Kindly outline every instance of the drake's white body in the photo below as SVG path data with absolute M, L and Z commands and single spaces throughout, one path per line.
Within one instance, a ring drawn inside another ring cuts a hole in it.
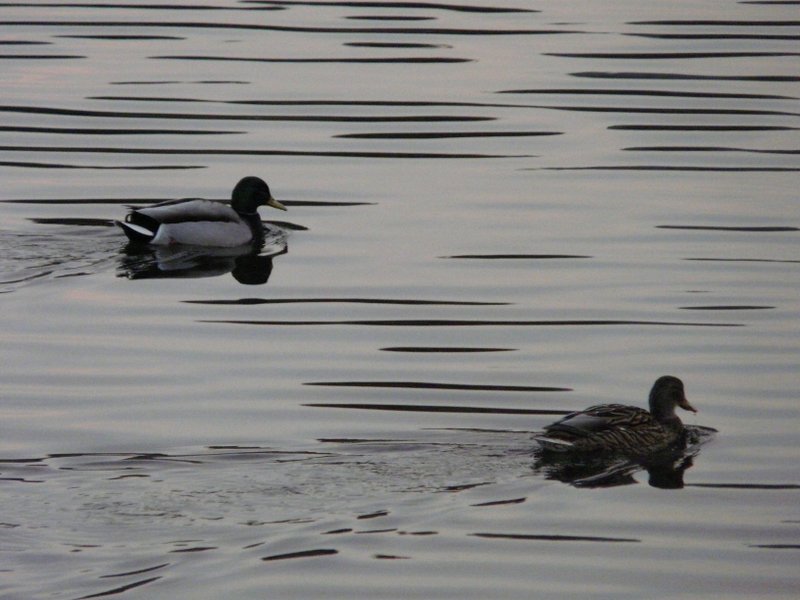
M 125 230 L 132 230 L 134 234 L 149 239 L 148 243 L 155 245 L 170 245 L 179 244 L 224 247 L 240 246 L 250 243 L 254 236 L 253 226 L 260 226 L 257 214 L 252 215 L 250 222 L 237 213 L 229 204 L 217 201 L 197 199 L 172 201 L 133 211 L 131 215 L 137 213 L 151 220 L 154 231 L 147 225 L 130 222 L 118 223 Z

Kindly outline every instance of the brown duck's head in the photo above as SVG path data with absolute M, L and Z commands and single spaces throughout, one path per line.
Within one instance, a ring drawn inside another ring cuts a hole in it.
M 649 398 L 650 411 L 658 420 L 675 418 L 675 407 L 677 406 L 689 411 L 696 413 L 697 411 L 686 399 L 683 382 L 675 376 L 662 376 L 656 380 L 651 390 Z

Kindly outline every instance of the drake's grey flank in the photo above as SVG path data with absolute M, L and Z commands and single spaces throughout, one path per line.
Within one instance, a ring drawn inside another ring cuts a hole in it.
M 282 210 L 287 210 L 283 204 L 273 198 L 267 184 L 259 177 L 249 176 L 240 180 L 234 188 L 231 203 L 201 199 L 185 199 L 165 202 L 144 208 L 132 210 L 126 217 L 124 222 L 116 222 L 132 242 L 145 243 L 156 245 L 173 245 L 178 244 L 219 247 L 232 247 L 244 245 L 263 238 L 263 228 L 257 211 L 260 206 L 269 206 Z
M 569 415 L 545 427 L 544 434 L 536 438 L 544 450 L 555 452 L 594 452 L 603 451 L 642 454 L 662 450 L 681 440 L 685 432 L 683 424 L 674 409 L 679 407 L 692 412 L 698 411 L 687 401 L 682 380 L 672 376 L 663 376 L 656 380 L 651 390 L 649 398 L 649 412 L 643 408 L 618 404 L 597 405 Z

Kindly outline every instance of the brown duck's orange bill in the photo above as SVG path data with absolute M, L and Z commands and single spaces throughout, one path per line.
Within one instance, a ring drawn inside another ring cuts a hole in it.
M 684 397 L 680 403 L 679 406 L 684 409 L 690 411 L 694 413 L 695 413 L 699 412 L 688 402 L 688 400 Z

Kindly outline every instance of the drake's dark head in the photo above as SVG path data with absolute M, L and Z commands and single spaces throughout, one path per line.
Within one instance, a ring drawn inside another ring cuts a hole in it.
M 268 186 L 262 179 L 254 176 L 249 176 L 240 180 L 233 190 L 232 195 L 231 205 L 239 214 L 255 214 L 260 206 L 268 205 L 281 210 L 287 210 L 285 206 L 275 199 L 272 196 Z
M 656 380 L 651 390 L 649 398 L 649 405 L 651 414 L 658 420 L 667 420 L 677 418 L 675 414 L 675 407 L 678 406 L 686 410 L 697 413 L 697 411 L 686 399 L 683 382 L 676 377 L 670 376 L 662 376 Z

